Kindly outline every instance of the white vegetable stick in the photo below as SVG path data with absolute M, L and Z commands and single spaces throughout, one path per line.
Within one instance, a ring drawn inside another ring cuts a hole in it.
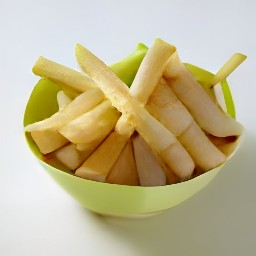
M 78 117 L 84 113 L 87 112 L 92 109 L 96 106 L 101 102 L 102 102 L 104 98 L 104 94 L 97 88 L 90 88 L 78 96 L 67 106 L 62 110 L 57 112 L 50 117 L 41 121 L 31 124 L 25 127 L 25 131 L 48 130 L 57 130 L 59 129 L 72 120 Z
M 39 57 L 32 70 L 34 74 L 42 77 L 46 77 L 54 81 L 58 84 L 62 86 L 63 85 L 74 90 L 78 92 L 82 92 L 90 88 L 95 86 L 95 83 L 83 73 L 79 72 L 64 66 L 53 61 L 47 59 L 43 57 Z
M 191 115 L 188 111 L 176 96 L 173 92 L 171 88 L 167 85 L 163 78 L 158 84 L 155 89 L 148 101 L 146 107 L 150 113 L 154 116 L 177 137 L 181 135 L 187 128 L 191 123 L 193 121 L 193 117 Z
M 187 108 L 202 129 L 213 135 L 220 137 L 230 136 L 235 135 L 240 135 L 242 131 L 242 125 L 224 113 L 220 107 L 213 102 L 209 96 L 202 87 L 196 80 L 193 76 L 186 68 L 179 58 L 177 53 L 174 53 L 170 59 L 164 74 L 168 84 L 170 85 L 176 95 L 182 102 Z
M 227 158 L 226 157 L 224 153 L 223 153 L 216 147 L 211 143 L 200 128 L 196 123 L 197 122 L 192 122 L 191 124 L 183 134 L 178 137 L 178 139 L 190 154 L 194 160 L 196 164 L 200 167 L 205 171 L 208 171 L 220 165 L 225 162 Z
M 80 177 L 88 179 L 93 180 L 104 182 L 110 170 L 117 160 L 119 156 L 124 148 L 127 142 L 128 138 L 113 131 L 105 140 L 99 148 L 88 158 L 85 161 L 76 171 L 75 174 Z
M 106 181 L 108 183 L 127 185 L 139 185 L 139 179 L 138 175 L 135 161 L 134 156 L 132 144 L 131 140 L 128 140 L 128 142 L 115 163 L 108 174 Z
M 30 133 L 30 134 L 34 141 L 37 145 L 39 149 L 42 154 L 47 154 L 57 150 L 58 148 L 62 147 L 68 143 L 68 140 L 64 137 L 57 131 L 53 130 L 49 131 L 35 131 Z M 67 97 L 63 91 L 59 91 L 57 95 L 59 108 L 60 109 L 64 108 L 71 100 Z
M 196 164 L 198 165 L 206 171 L 211 169 L 223 163 L 226 159 L 225 155 L 219 150 L 215 147 L 196 123 L 191 115 L 185 107 L 176 96 L 171 89 L 164 80 L 161 80 L 157 87 L 155 89 L 148 102 L 147 107 L 150 113 L 151 113 L 173 133 L 177 137 L 180 142 L 186 149 L 192 157 Z
M 156 39 L 153 45 L 149 49 L 146 54 L 137 72 L 129 91 L 130 95 L 137 100 L 144 106 L 147 102 L 149 98 L 162 76 L 167 63 L 170 57 L 176 50 L 174 46 L 167 43 L 160 39 Z M 128 119 L 129 119 L 129 113 L 127 114 L 124 113 L 121 117 L 116 126 L 116 130 L 121 133 L 125 133 L 127 129 L 127 134 L 132 134 L 130 130 L 135 129 L 131 124 Z
M 166 185 L 166 178 L 165 174 L 162 169 L 157 160 L 157 158 L 149 146 L 140 135 L 139 135 L 134 138 L 133 139 L 133 145 L 136 164 L 140 182 L 141 187 L 142 186 L 157 186 Z
M 231 57 L 219 70 L 214 77 L 212 81 L 212 85 L 215 85 L 219 83 L 225 79 L 248 57 L 240 53 L 236 53 L 231 56 Z
M 167 43 L 160 39 L 156 39 L 152 47 L 150 47 L 143 60 L 132 84 L 130 88 L 130 95 L 137 99 L 141 104 L 145 105 L 153 91 L 163 74 L 163 72 L 166 67 L 167 62 L 170 57 L 176 50 L 176 48 L 168 43 Z
M 116 123 L 120 116 L 120 113 L 113 107 L 111 105 L 110 101 L 106 100 L 91 110 L 79 116 L 75 119 L 69 122 L 64 126 L 59 129 L 59 132 L 65 137 L 75 144 L 86 143 L 90 143 L 94 141 L 98 141 L 100 137 L 105 136 L 110 133 L 110 131 L 114 128 Z
M 85 150 L 81 151 L 78 150 L 74 144 L 71 143 L 67 145 L 58 149 L 52 153 L 52 156 L 56 158 L 57 159 L 71 170 L 74 170 L 78 168 L 85 160 L 95 149 L 94 147 L 89 147 Z
M 41 153 L 46 154 L 52 152 L 61 147 L 67 144 L 69 141 L 64 137 L 57 131 L 51 130 L 47 130 L 49 131 L 34 131 L 30 133 L 32 135 L 31 136 L 38 147 Z

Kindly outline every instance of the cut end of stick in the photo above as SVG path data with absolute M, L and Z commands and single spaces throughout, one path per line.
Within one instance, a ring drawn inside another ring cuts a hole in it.
M 76 171 L 75 174 L 80 177 L 83 178 L 94 181 L 105 182 L 106 175 L 102 175 L 102 174 L 94 170 L 84 166 L 79 167 Z

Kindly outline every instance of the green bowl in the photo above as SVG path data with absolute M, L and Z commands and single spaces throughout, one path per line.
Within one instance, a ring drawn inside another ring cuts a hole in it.
M 28 145 L 32 152 L 46 172 L 65 190 L 77 201 L 83 206 L 88 209 L 99 214 L 106 215 L 128 217 L 134 217 L 145 216 L 155 214 L 171 208 L 185 201 L 200 191 L 210 183 L 224 166 L 224 164 L 190 180 L 181 183 L 170 185 L 151 187 L 131 186 L 111 184 L 104 183 L 88 180 L 78 177 L 71 173 L 55 168 L 44 162 L 41 154 L 29 135 L 25 134 Z M 60 88 L 54 83 L 47 79 L 41 79 L 34 88 L 27 104 L 24 117 L 24 126 L 43 119 L 53 114 L 57 109 L 56 94 Z M 214 74 L 186 63 L 188 69 L 193 73 L 196 78 L 203 86 L 209 84 Z M 225 98 L 228 113 L 234 117 L 235 111 L 233 102 L 228 85 L 224 80 L 222 87 Z

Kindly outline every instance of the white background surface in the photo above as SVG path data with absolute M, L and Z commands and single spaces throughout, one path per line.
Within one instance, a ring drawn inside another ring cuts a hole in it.
M 121 255 L 125 256 L 184 255 L 227 255 L 255 255 L 256 251 L 256 157 L 255 152 L 256 140 L 255 87 L 256 17 L 256 0 L 186 1 L 180 0 L 152 1 L 129 0 L 125 1 L 49 1 L 14 1 L 0 0 L 0 86 L 1 90 L 0 109 L 1 122 L 0 149 L 0 256 L 61 255 Z M 242 52 L 249 57 L 228 79 L 236 102 L 237 118 L 245 126 L 246 134 L 244 141 L 239 151 L 211 184 L 200 193 L 179 206 L 154 217 L 138 220 L 127 220 L 98 217 L 84 209 L 71 198 L 43 171 L 26 146 L 22 129 L 22 120 L 26 102 L 37 79 L 30 70 L 37 58 L 41 55 L 73 68 L 77 67 L 74 55 L 74 47 L 77 42 L 82 43 L 107 63 L 115 62 L 132 51 L 138 42 L 150 45 L 157 36 L 177 46 L 183 61 L 192 63 L 214 72 L 235 52 Z

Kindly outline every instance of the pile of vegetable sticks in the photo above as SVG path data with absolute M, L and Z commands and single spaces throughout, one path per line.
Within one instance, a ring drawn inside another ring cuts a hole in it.
M 35 74 L 49 79 L 57 84 L 63 89 L 56 95 L 60 110 L 47 119 L 29 125 L 24 128 L 31 136 L 42 153 L 62 163 L 80 177 L 97 181 L 128 185 L 157 186 L 175 183 L 190 179 L 196 175 L 210 170 L 225 162 L 234 149 L 238 138 L 241 134 L 243 129 L 240 123 L 226 114 L 220 107 L 208 94 L 180 60 L 177 51 L 176 47 L 160 39 L 156 39 L 151 47 L 144 52 L 140 57 L 142 61 L 129 88 L 112 70 L 103 62 L 79 43 L 76 47 L 76 58 L 84 73 L 73 70 L 41 57 L 32 69 Z M 245 59 L 245 55 L 237 54 L 236 60 L 232 59 L 217 73 L 209 87 L 213 86 L 224 79 Z

